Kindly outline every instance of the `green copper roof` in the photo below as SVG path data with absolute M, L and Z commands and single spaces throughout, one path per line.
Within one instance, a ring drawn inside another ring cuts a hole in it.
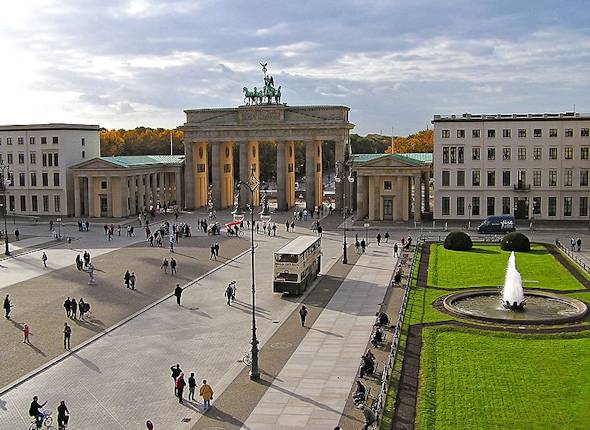
M 100 159 L 110 163 L 116 164 L 122 167 L 129 167 L 151 165 L 179 165 L 183 163 L 184 159 L 184 155 L 139 155 L 137 156 L 124 156 L 102 157 Z
M 354 164 L 361 164 L 375 160 L 383 158 L 391 158 L 407 162 L 418 165 L 432 164 L 432 153 L 398 153 L 394 154 L 352 154 Z

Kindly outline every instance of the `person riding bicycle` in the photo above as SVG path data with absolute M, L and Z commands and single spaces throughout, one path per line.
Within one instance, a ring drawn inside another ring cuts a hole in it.
M 38 429 L 40 429 L 42 425 L 43 419 L 45 418 L 45 414 L 40 410 L 46 405 L 47 401 L 42 404 L 38 404 L 38 397 L 34 396 L 29 409 L 29 414 L 30 416 L 35 418 L 35 421 Z
M 58 413 L 58 426 L 59 430 L 61 430 L 65 429 L 68 423 L 70 414 L 68 409 L 63 399 L 57 409 Z

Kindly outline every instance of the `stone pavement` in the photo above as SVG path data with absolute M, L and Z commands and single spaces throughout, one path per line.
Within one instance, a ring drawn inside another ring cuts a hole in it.
M 220 395 L 243 367 L 238 361 L 247 349 L 250 336 L 249 287 L 249 255 L 246 254 L 188 287 L 183 294 L 183 307 L 178 307 L 173 299 L 168 299 L 143 313 L 132 320 L 81 349 L 0 397 L 0 428 L 23 428 L 28 421 L 27 412 L 32 396 L 37 395 L 54 410 L 60 400 L 65 400 L 72 414 L 71 428 L 98 429 L 139 428 L 150 418 L 158 429 L 189 429 L 200 415 L 200 405 L 193 403 L 178 404 L 173 395 L 173 387 L 169 367 L 179 362 L 187 377 L 189 372 L 194 371 L 198 380 L 207 379 L 212 383 L 216 395 Z M 263 345 L 280 324 L 297 306 L 297 300 L 286 300 L 272 293 L 271 282 L 273 251 L 295 236 L 283 232 L 281 237 L 269 238 L 259 234 L 256 262 L 258 284 L 257 295 L 259 337 Z M 323 244 L 325 258 L 322 270 L 326 270 L 335 262 L 327 256 L 337 255 L 340 246 L 339 237 L 326 237 Z M 238 279 L 238 301 L 230 307 L 226 305 L 223 295 L 227 282 Z
M 311 430 L 322 430 L 334 428 L 339 422 L 352 385 L 357 374 L 361 355 L 365 352 L 375 319 L 375 313 L 380 307 L 393 272 L 395 261 L 392 257 L 392 247 L 388 245 L 370 247 L 358 260 L 328 304 L 314 323 L 305 337 L 244 424 L 242 429 L 268 430 L 305 428 Z

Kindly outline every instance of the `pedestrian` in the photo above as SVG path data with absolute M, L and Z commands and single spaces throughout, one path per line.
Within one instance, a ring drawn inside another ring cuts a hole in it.
M 217 259 L 215 251 L 215 246 L 213 243 L 210 247 L 210 260 L 211 260 L 214 258 L 216 261 Z
M 304 327 L 305 327 L 305 321 L 308 314 L 308 311 L 305 305 L 302 305 L 299 311 L 299 313 L 301 321 L 301 326 Z
M 379 232 L 376 237 L 378 246 L 380 246 L 381 239 L 381 235 Z
M 377 418 L 375 414 L 371 408 L 364 404 L 361 407 L 365 421 L 365 424 L 363 428 L 364 430 L 368 430 L 375 423 Z
M 20 233 L 18 229 L 16 229 L 14 233 L 15 235 L 16 240 L 18 241 L 20 236 Z
M 194 396 L 196 387 L 196 380 L 194 374 L 195 373 L 191 373 L 188 379 L 189 393 L 188 398 L 189 402 L 191 400 L 195 400 Z
M 399 257 L 399 251 L 398 253 L 399 249 L 397 241 L 394 245 L 393 250 L 394 251 L 393 256 L 395 257 Z
M 117 234 L 120 238 L 121 234 L 121 226 L 119 225 L 117 225 Z
M 181 371 L 179 364 L 174 365 L 176 366 L 171 366 L 170 368 L 172 372 L 171 376 L 174 382 L 174 395 L 177 396 L 176 381 L 176 380 L 180 374 L 182 373 L 182 369 Z
M 210 385 L 208 385 L 206 380 L 203 380 L 202 385 L 200 389 L 200 395 L 203 399 L 203 402 L 205 410 L 208 410 L 210 406 L 210 402 L 213 398 L 213 391 Z
M 276 236 L 276 233 L 277 227 L 275 222 L 272 227 L 273 232 L 273 236 Z
M 126 288 L 129 288 L 130 286 L 130 279 L 131 275 L 129 271 L 127 270 L 124 275 L 124 283 L 126 286 Z
M 59 430 L 61 430 L 65 429 L 68 423 L 70 414 L 68 409 L 66 405 L 65 406 L 65 401 L 62 400 L 59 405 L 57 409 L 58 413 L 58 426 Z
M 80 254 L 77 254 L 76 260 L 76 264 L 77 270 L 81 271 L 82 269 L 82 264 L 83 266 L 82 260 L 80 256 Z
M 227 305 L 231 305 L 232 289 L 231 282 L 227 287 L 224 294 L 227 300 Z
M 24 324 L 23 331 L 24 338 L 23 343 L 30 343 L 29 340 L 29 336 L 30 332 L 28 324 Z
M 79 303 L 78 302 L 80 320 L 84 320 L 84 314 L 86 310 L 86 304 L 83 299 L 84 298 L 80 298 Z
M 52 231 L 53 231 L 53 220 L 50 220 L 49 223 L 49 230 Z
M 67 317 L 70 317 L 71 315 L 71 302 L 69 296 L 68 296 L 66 300 L 64 302 L 63 307 L 65 308 Z
M 323 237 L 323 230 L 322 226 L 318 226 L 317 231 L 318 235 L 321 237 Z
M 357 254 L 360 254 L 360 243 L 358 239 L 356 239 L 355 243 L 355 247 Z
M 259 231 L 259 224 L 260 223 L 256 222 L 256 232 L 258 235 Z
M 42 257 L 42 261 L 45 268 L 47 268 L 47 259 L 48 259 L 46 254 L 47 253 L 43 252 Z
M 169 263 L 167 258 L 164 258 L 162 263 L 161 268 L 164 272 L 166 274 L 168 269 Z
M 361 245 L 361 250 L 362 252 L 360 253 L 365 253 L 366 244 L 365 240 L 361 240 L 360 247 Z
M 6 294 L 3 304 L 3 308 L 5 311 L 5 317 L 6 319 L 10 319 L 10 314 L 12 306 L 9 298 L 9 294 Z
M 216 241 L 214 246 L 215 248 L 215 250 L 216 260 L 218 256 L 219 258 L 219 251 L 220 247 L 218 242 Z
M 77 317 L 77 312 L 78 306 L 76 300 L 73 298 L 70 303 L 71 313 L 71 317 L 74 319 L 78 318 Z
M 387 230 L 384 236 L 385 240 L 385 244 L 386 242 L 387 244 L 390 237 L 389 233 Z
M 135 290 L 136 280 L 136 276 L 134 272 L 132 272 L 130 278 L 130 288 L 133 290 Z
M 285 224 L 286 228 L 286 231 L 289 232 L 289 228 L 290 224 L 288 220 L 287 220 Z
M 184 388 L 186 385 L 186 383 L 184 379 L 184 375 L 182 372 L 176 380 L 176 389 L 179 402 L 181 405 L 183 402 L 183 392 Z
M 236 301 L 235 300 L 236 295 L 237 291 L 237 284 L 235 280 L 233 280 L 230 284 L 232 288 L 231 299 L 232 302 Z
M 174 291 L 174 295 L 176 296 L 177 305 L 180 306 L 181 306 L 181 298 L 183 290 L 182 289 L 179 284 L 176 284 L 176 287 Z
M 172 253 L 174 252 L 174 246 L 175 240 L 173 235 L 170 235 L 169 238 L 169 252 Z
M 71 335 L 72 331 L 70 326 L 66 323 L 64 323 L 64 331 L 63 329 L 64 337 L 64 349 L 70 350 L 70 343 Z
M 582 243 L 581 238 L 578 237 L 577 242 L 576 240 L 577 247 L 577 251 L 580 252 L 581 250 L 581 245 Z
M 103 229 L 104 227 L 105 236 L 108 235 L 108 228 L 107 224 L 104 224 Z
M 171 274 L 172 276 L 176 274 L 176 270 L 177 264 L 176 260 L 173 258 L 171 258 L 170 262 Z

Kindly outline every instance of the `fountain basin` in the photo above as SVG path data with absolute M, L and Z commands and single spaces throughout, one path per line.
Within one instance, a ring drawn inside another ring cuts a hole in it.
M 587 305 L 579 300 L 552 293 L 542 291 L 524 290 L 525 302 L 524 309 L 517 311 L 508 309 L 502 305 L 501 293 L 500 289 L 477 289 L 464 291 L 446 296 L 443 300 L 443 309 L 452 315 L 490 322 L 509 324 L 558 324 L 572 322 L 582 318 L 588 313 Z

